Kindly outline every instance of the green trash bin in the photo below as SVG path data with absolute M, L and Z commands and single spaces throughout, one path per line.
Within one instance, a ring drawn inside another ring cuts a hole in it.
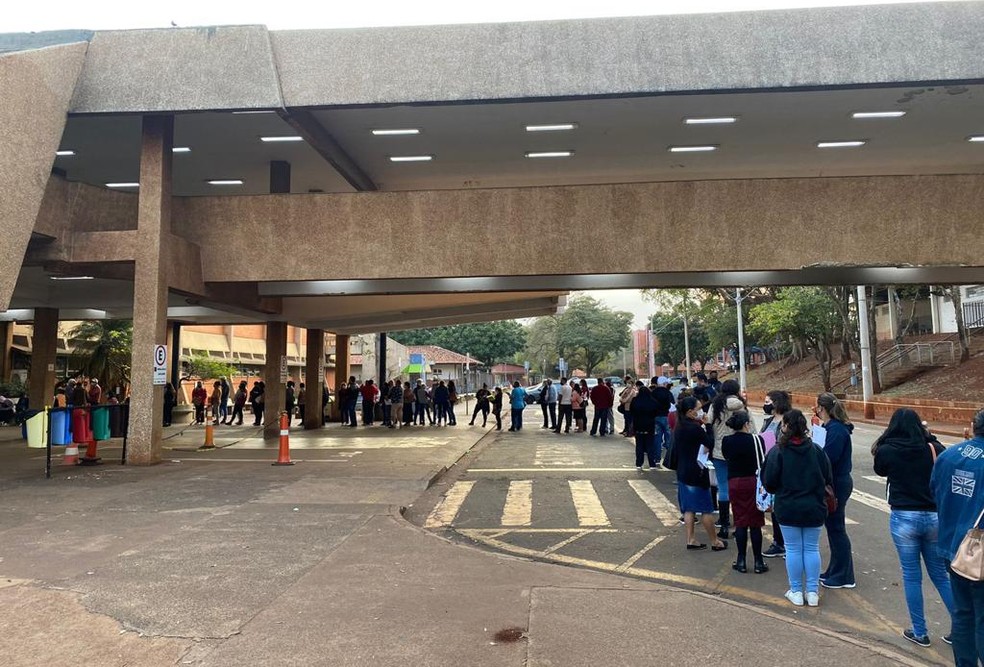
M 98 407 L 92 410 L 91 420 L 93 432 L 93 436 L 96 441 L 104 441 L 110 439 L 109 415 L 110 411 L 108 407 Z
M 26 426 L 28 445 L 29 448 L 46 448 L 47 412 L 41 411 L 26 420 Z

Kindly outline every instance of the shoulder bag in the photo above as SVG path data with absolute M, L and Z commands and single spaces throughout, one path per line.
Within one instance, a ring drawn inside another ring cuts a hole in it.
M 977 582 L 984 581 L 984 531 L 980 526 L 984 513 L 982 509 L 974 524 L 967 532 L 960 544 L 950 566 L 955 573 L 968 580 Z
M 765 488 L 761 478 L 764 465 L 764 443 L 761 437 L 757 434 L 753 434 L 754 445 L 757 464 L 756 477 L 756 506 L 758 510 L 764 513 L 772 511 L 774 496 L 768 492 Z

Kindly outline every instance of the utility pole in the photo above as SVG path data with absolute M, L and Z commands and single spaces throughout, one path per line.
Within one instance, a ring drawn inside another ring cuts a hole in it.
M 736 288 L 736 295 L 735 299 L 737 310 L 738 330 L 739 374 L 741 394 L 744 395 L 746 391 L 746 374 L 745 357 L 742 302 L 744 297 L 743 297 L 741 288 Z

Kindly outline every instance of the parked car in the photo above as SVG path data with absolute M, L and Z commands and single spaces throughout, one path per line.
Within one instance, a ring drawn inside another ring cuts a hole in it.
M 613 376 L 609 376 L 604 378 L 605 381 L 611 383 L 613 387 L 621 387 L 624 385 L 624 381 L 621 377 Z
M 539 399 L 545 383 L 545 381 L 541 381 L 541 382 L 526 388 L 527 395 L 526 398 L 527 404 L 536 403 Z M 552 379 L 553 384 L 559 386 L 559 379 Z

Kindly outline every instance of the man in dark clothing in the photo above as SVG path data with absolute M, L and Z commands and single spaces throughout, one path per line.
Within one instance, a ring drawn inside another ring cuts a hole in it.
M 427 406 L 430 400 L 427 388 L 421 379 L 418 379 L 416 388 L 414 390 L 415 403 L 414 404 L 414 417 L 413 421 L 414 425 L 426 425 Z
M 655 386 L 652 390 L 652 397 L 656 404 L 654 430 L 654 448 L 657 459 L 661 459 L 663 448 L 670 446 L 671 434 L 668 417 L 672 405 L 674 401 L 672 393 L 669 388 L 669 378 L 662 376 L 655 379 Z
M 348 386 L 344 408 L 347 413 L 347 419 L 346 424 L 353 428 L 357 427 L 356 408 L 360 393 L 360 388 L 355 379 L 355 376 L 350 376 Z
M 591 431 L 589 435 L 594 436 L 598 433 L 600 423 L 600 436 L 605 437 L 608 433 L 609 417 L 614 401 L 614 391 L 606 385 L 600 376 L 597 385 L 591 390 L 590 395 L 591 401 L 595 408 Z
M 637 470 L 642 470 L 644 456 L 648 456 L 650 470 L 661 468 L 660 458 L 655 449 L 655 424 L 657 404 L 651 392 L 641 381 L 636 381 L 636 393 L 629 406 L 629 413 L 631 414 L 635 441 L 635 461 Z
M 714 370 L 709 372 L 707 384 L 713 391 L 715 395 L 720 392 L 721 382 L 718 378 L 718 371 Z
M 474 425 L 477 415 L 481 412 L 483 419 L 482 427 L 485 428 L 490 408 L 490 398 L 491 394 L 486 383 L 483 383 L 482 388 L 477 391 L 475 396 L 476 400 L 476 404 L 469 425 Z
M 289 381 L 286 383 L 285 396 L 285 410 L 287 414 L 288 426 L 290 425 L 293 419 L 294 409 L 296 404 L 295 385 L 293 381 Z
M 228 405 L 231 387 L 225 376 L 220 377 L 220 391 L 221 389 L 219 410 L 220 410 L 221 423 L 225 424 L 233 422 L 230 416 L 229 418 Z

